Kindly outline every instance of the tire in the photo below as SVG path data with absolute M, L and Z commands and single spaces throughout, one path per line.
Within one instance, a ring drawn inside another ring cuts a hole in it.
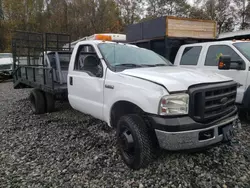
M 54 111 L 55 109 L 55 98 L 53 94 L 45 92 L 44 97 L 45 97 L 46 107 L 46 112 L 50 113 Z
M 29 97 L 31 104 L 33 113 L 36 114 L 44 114 L 45 112 L 45 99 L 42 91 L 37 89 L 33 89 L 35 90 L 32 90 Z
M 250 111 L 247 109 L 239 109 L 238 112 L 239 118 L 240 120 L 248 123 L 249 121 L 250 123 Z
M 117 133 L 118 149 L 123 160 L 128 167 L 135 170 L 146 167 L 152 160 L 154 156 L 153 153 L 154 149 L 153 146 L 152 139 L 150 136 L 149 131 L 146 125 L 141 117 L 137 115 L 126 115 L 122 117 L 121 117 L 117 125 Z M 132 137 L 132 142 L 131 140 Z

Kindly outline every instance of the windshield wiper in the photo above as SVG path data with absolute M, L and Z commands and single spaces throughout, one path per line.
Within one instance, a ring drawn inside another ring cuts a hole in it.
M 118 64 L 114 66 L 121 66 L 134 67 L 142 67 L 142 65 L 130 63 L 126 63 L 122 64 Z
M 118 66 L 133 67 L 150 67 L 165 66 L 170 66 L 172 65 L 164 64 L 137 64 L 129 63 L 126 63 L 122 64 L 114 65 L 117 67 Z
M 170 66 L 167 64 L 142 64 L 141 66 L 153 67 L 162 66 Z
M 171 65 L 165 64 L 157 64 L 154 66 L 169 66 Z

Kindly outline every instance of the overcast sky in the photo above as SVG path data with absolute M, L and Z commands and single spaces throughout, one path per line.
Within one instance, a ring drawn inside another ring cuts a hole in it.
M 189 0 L 187 1 L 191 4 L 193 4 L 193 1 L 195 0 Z

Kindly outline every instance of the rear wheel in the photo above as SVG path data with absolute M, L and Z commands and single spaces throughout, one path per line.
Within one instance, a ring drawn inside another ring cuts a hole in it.
M 150 136 L 149 131 L 146 125 L 141 117 L 137 115 L 124 115 L 119 121 L 117 127 L 117 132 L 118 148 L 122 158 L 126 165 L 131 168 L 136 170 L 145 167 L 152 161 L 153 157 L 153 146 L 152 139 Z
M 50 112 L 49 113 L 54 111 L 55 109 L 55 98 L 53 94 L 45 92 L 44 97 L 45 97 L 46 105 L 46 112 Z
M 45 113 L 45 99 L 42 91 L 37 89 L 33 89 L 35 90 L 32 90 L 29 97 L 31 104 L 32 110 L 34 114 L 41 114 Z

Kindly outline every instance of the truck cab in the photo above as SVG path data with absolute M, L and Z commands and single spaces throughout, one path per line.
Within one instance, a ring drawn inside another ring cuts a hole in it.
M 212 42 L 200 43 L 185 45 L 181 46 L 175 58 L 174 65 L 187 68 L 193 69 L 197 69 L 205 71 L 210 71 L 230 77 L 238 83 L 236 102 L 243 110 L 247 112 L 247 117 L 250 118 L 249 114 L 250 110 L 250 81 L 249 77 L 250 57 L 250 42 L 244 41 L 231 40 L 229 41 L 222 41 Z M 219 69 L 218 65 L 222 56 L 230 56 L 230 67 L 227 69 Z
M 105 122 L 111 127 L 115 128 L 117 133 L 118 147 L 124 162 L 130 167 L 134 169 L 138 169 L 147 165 L 152 159 L 155 152 L 155 148 L 159 147 L 169 150 L 182 150 L 206 147 L 213 144 L 231 139 L 233 127 L 238 122 L 237 109 L 235 103 L 237 84 L 232 79 L 210 71 L 198 71 L 174 66 L 166 59 L 152 51 L 132 45 L 96 40 L 91 41 L 85 41 L 77 43 L 73 51 L 69 67 L 68 78 L 68 97 L 70 104 L 74 109 L 83 113 L 88 114 Z

